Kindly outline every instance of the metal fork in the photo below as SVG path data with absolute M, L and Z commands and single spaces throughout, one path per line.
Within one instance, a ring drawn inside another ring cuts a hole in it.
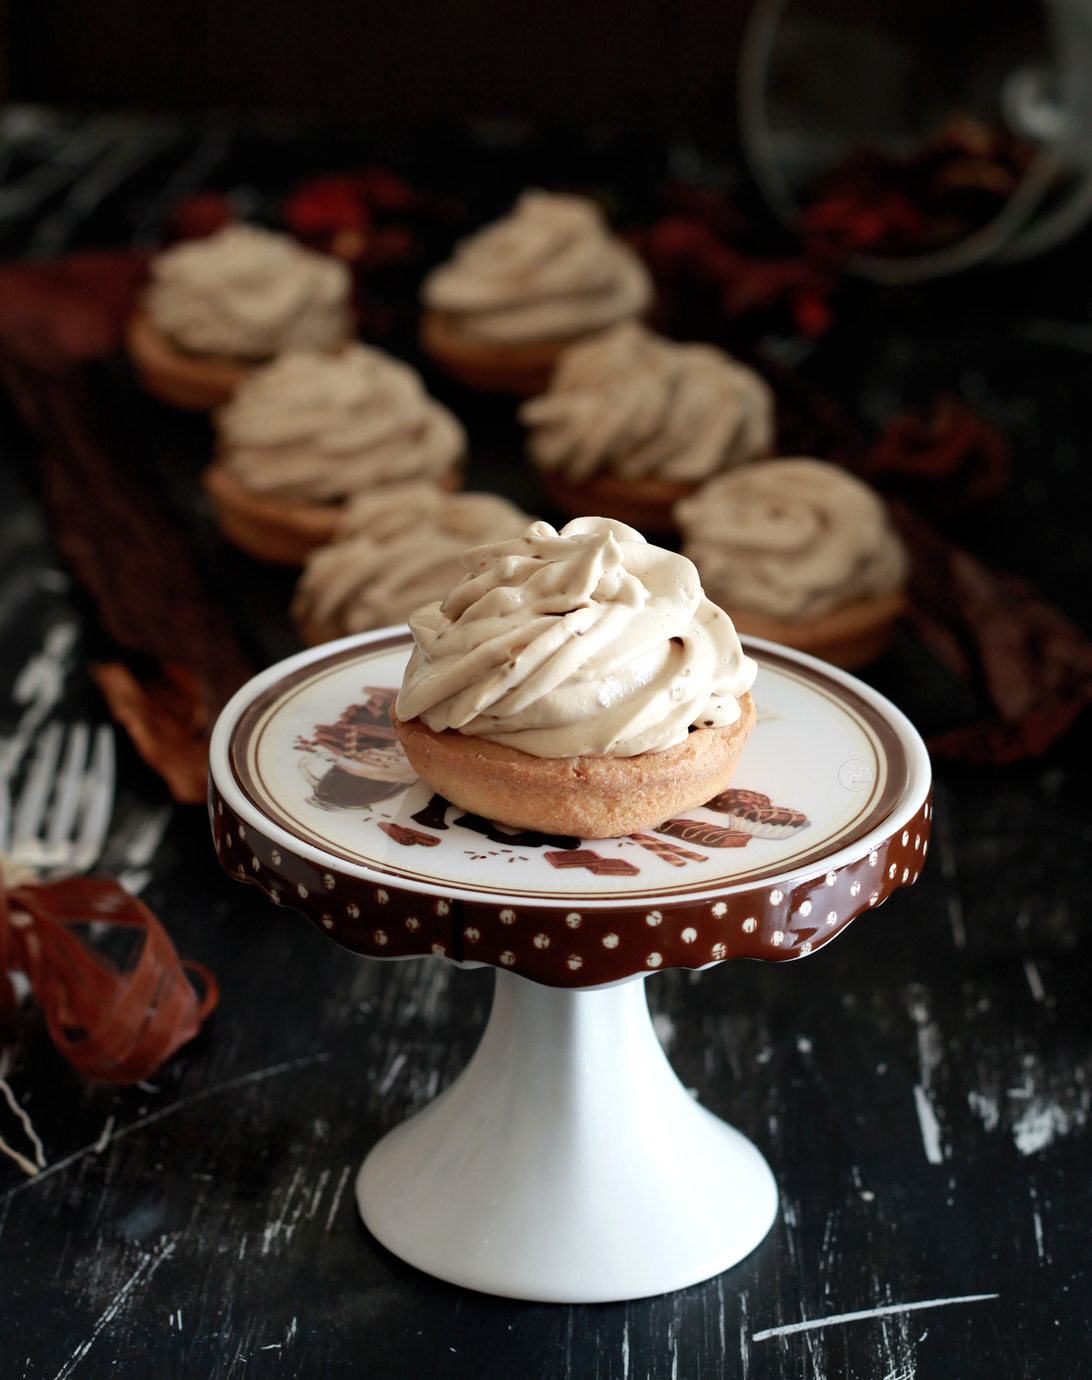
M 0 790 L 0 850 L 14 862 L 55 878 L 83 873 L 93 868 L 102 850 L 112 816 L 115 784 L 115 748 L 113 727 L 107 723 L 96 728 L 93 737 L 88 723 L 75 723 L 66 730 L 60 723 L 51 722 L 39 733 L 19 796 L 12 811 L 7 789 Z

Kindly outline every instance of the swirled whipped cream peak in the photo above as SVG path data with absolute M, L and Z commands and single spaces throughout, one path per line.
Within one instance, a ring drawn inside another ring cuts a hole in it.
M 891 594 L 903 587 L 908 573 L 908 557 L 877 493 L 839 466 L 809 458 L 762 461 L 713 479 L 693 495 L 675 504 L 674 513 L 684 537 L 684 552 L 694 561 L 711 596 L 728 608 L 793 620 L 817 618 L 860 599 Z
M 349 306 L 351 283 L 348 267 L 336 259 L 305 249 L 290 237 L 250 225 L 232 224 L 206 238 L 179 243 L 153 258 L 150 283 L 142 301 L 149 318 L 172 342 L 191 352 L 254 359 L 269 358 L 284 349 L 328 350 L 351 335 L 352 327 Z
M 449 411 L 429 396 L 415 370 L 374 348 L 353 343 L 335 354 L 288 351 L 246 378 L 216 417 L 220 463 L 250 492 L 290 501 L 327 502 L 393 483 L 443 478 L 465 452 L 466 438 L 462 426 Z
M 614 520 L 584 516 L 569 523 L 559 533 L 543 521 L 533 522 L 519 537 L 469 549 L 461 558 L 467 574 L 444 600 L 417 610 L 408 621 L 416 643 L 395 706 L 400 720 L 418 717 L 435 732 L 451 729 L 520 749 L 536 757 L 629 756 L 666 749 L 685 740 L 690 728 L 727 727 L 740 717 L 739 699 L 752 685 L 758 668 L 742 649 L 730 619 L 704 596 L 695 566 L 686 558 L 648 544 L 636 530 Z
M 521 406 L 520 417 L 532 430 L 528 445 L 531 458 L 543 470 L 560 470 L 570 483 L 581 484 L 606 469 L 629 481 L 650 478 L 681 484 L 700 483 L 714 474 L 770 453 L 774 438 L 773 392 L 758 374 L 711 345 L 676 343 L 655 334 L 637 322 L 624 322 L 589 340 L 572 345 L 561 356 L 547 392 Z
M 644 313 L 652 298 L 651 278 L 638 256 L 612 233 L 597 206 L 586 198 L 530 190 L 523 193 L 510 214 L 458 244 L 452 259 L 429 274 L 421 289 L 426 307 L 455 316 L 465 334 L 497 344 L 543 341 L 583 334 Z
M 312 640 L 322 640 L 402 622 L 421 605 L 443 597 L 465 572 L 460 559 L 469 545 L 513 537 L 525 529 L 529 517 L 505 499 L 491 493 L 445 493 L 433 483 L 415 482 L 357 495 L 344 508 L 334 542 L 312 553 L 297 586 L 291 613 Z

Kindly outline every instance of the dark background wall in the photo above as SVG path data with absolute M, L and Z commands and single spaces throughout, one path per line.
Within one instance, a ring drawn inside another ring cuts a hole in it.
M 727 129 L 733 125 L 734 68 L 748 0 L 545 0 L 534 5 L 511 0 L 156 0 L 0 0 L 7 9 L 9 99 L 98 108 L 291 112 L 366 123 L 481 118 L 678 132 Z

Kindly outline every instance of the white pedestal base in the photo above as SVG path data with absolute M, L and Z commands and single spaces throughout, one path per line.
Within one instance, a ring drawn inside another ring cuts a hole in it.
M 642 980 L 599 991 L 549 989 L 498 969 L 493 1009 L 480 1046 L 457 1081 L 421 1112 L 389 1133 L 370 1152 L 357 1177 L 357 1200 L 364 1222 L 381 1243 L 408 1263 L 452 1283 L 507 1297 L 565 1303 L 623 1300 L 672 1291 L 707 1279 L 740 1261 L 762 1241 L 776 1217 L 778 1197 L 772 1172 L 752 1142 L 701 1107 L 677 1080 L 653 1032 Z

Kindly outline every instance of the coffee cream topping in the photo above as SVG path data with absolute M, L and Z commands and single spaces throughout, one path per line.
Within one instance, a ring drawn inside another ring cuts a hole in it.
M 536 757 L 629 756 L 662 750 L 684 741 L 690 727 L 727 727 L 740 717 L 739 699 L 755 681 L 756 664 L 744 655 L 730 619 L 704 596 L 695 566 L 683 557 L 648 544 L 636 530 L 614 520 L 584 516 L 567 524 L 559 533 L 543 521 L 532 523 L 520 537 L 470 549 L 461 558 L 467 574 L 444 600 L 419 609 L 408 621 L 416 643 L 395 707 L 401 720 L 419 717 L 435 732 L 451 729 L 520 749 Z
M 820 617 L 854 601 L 893 593 L 904 585 L 908 571 L 908 557 L 879 496 L 868 486 L 838 466 L 811 458 L 765 461 L 713 479 L 693 495 L 675 504 L 674 514 L 684 537 L 684 552 L 697 566 L 710 596 L 730 610 L 750 611 L 792 621 Z
M 460 560 L 469 545 L 511 538 L 525 529 L 529 517 L 500 496 L 486 493 L 447 494 L 431 483 L 419 482 L 357 495 L 343 511 L 335 541 L 311 554 L 297 586 L 291 614 L 300 624 L 326 639 L 403 622 L 419 606 L 443 597 L 465 572 Z
M 422 296 L 426 307 L 456 316 L 461 330 L 479 340 L 501 344 L 533 342 L 583 334 L 641 314 L 652 300 L 651 280 L 640 258 L 611 232 L 597 206 L 586 198 L 525 190 L 510 214 L 457 245 L 453 259 L 433 271 L 423 283 Z
M 328 502 L 384 485 L 444 477 L 465 451 L 466 439 L 462 426 L 448 410 L 428 396 L 415 370 L 374 348 L 353 343 L 335 354 L 288 352 L 242 381 L 231 401 L 216 414 L 220 463 L 250 492 L 291 501 Z
M 269 358 L 284 349 L 328 350 L 349 336 L 352 328 L 349 306 L 351 282 L 348 268 L 338 260 L 306 249 L 289 237 L 250 225 L 232 224 L 206 238 L 179 243 L 153 258 L 150 282 L 142 302 L 151 321 L 176 344 L 191 352 L 254 359 Z
M 581 484 L 606 469 L 627 480 L 654 478 L 673 483 L 699 483 L 717 473 L 770 453 L 774 438 L 773 393 L 759 375 L 711 345 L 679 344 L 656 335 L 637 322 L 624 322 L 592 339 L 570 346 L 560 358 L 547 393 L 522 405 L 519 417 L 533 430 L 528 442 L 531 459 L 543 470 L 559 470 L 570 483 Z

